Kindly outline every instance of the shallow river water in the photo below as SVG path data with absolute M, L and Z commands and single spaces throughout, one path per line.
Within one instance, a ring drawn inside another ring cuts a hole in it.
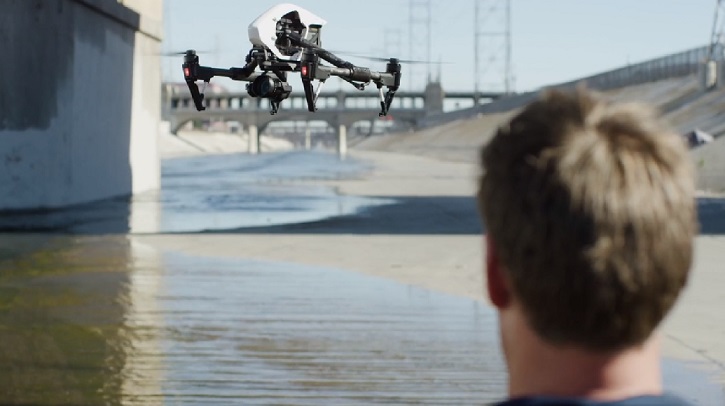
M 505 369 L 499 352 L 494 313 L 481 303 L 351 272 L 292 264 L 189 256 L 181 252 L 162 252 L 138 242 L 132 232 L 133 209 L 116 201 L 51 214 L 26 213 L 2 222 L 15 230 L 18 224 L 35 225 L 34 233 L 0 233 L 0 404 L 286 404 L 293 405 L 398 404 L 479 405 L 503 397 L 506 388 Z M 323 161 L 310 155 L 293 155 L 252 158 L 223 163 L 197 158 L 166 163 L 162 193 L 137 200 L 142 219 L 159 218 L 155 232 L 202 231 L 234 219 L 233 227 L 260 226 L 260 215 L 284 213 L 296 221 L 308 221 L 341 214 L 350 215 L 366 207 L 391 204 L 383 199 L 357 200 L 313 188 L 280 188 L 275 179 L 287 177 L 354 177 L 368 169 L 360 162 Z M 721 387 L 710 380 L 713 372 L 704 367 L 665 359 L 665 378 L 668 389 L 702 405 L 725 405 Z M 242 190 L 267 200 L 245 200 L 228 196 Z M 722 200 L 701 201 L 707 210 L 722 211 Z M 240 213 L 257 210 L 247 224 Z M 716 222 L 707 229 L 720 234 Z

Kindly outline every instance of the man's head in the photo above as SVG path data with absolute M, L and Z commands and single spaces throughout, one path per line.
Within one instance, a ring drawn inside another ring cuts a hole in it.
M 526 322 L 541 339 L 551 344 L 604 352 L 614 351 L 644 343 L 672 306 L 686 282 L 692 256 L 692 242 L 696 229 L 693 173 L 684 143 L 660 124 L 652 110 L 642 105 L 606 103 L 581 90 L 571 94 L 551 92 L 531 104 L 498 131 L 494 138 L 482 151 L 483 172 L 478 195 L 479 207 L 486 226 L 489 242 L 489 280 L 493 270 L 507 292 L 489 292 L 495 305 L 502 309 L 512 300 L 519 304 Z

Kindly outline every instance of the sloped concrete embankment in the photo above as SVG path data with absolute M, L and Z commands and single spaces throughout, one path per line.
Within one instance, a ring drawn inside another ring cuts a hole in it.
M 698 128 L 718 137 L 715 142 L 692 150 L 692 157 L 698 171 L 698 187 L 703 190 L 719 192 L 725 191 L 725 89 L 705 93 L 699 88 L 697 77 L 686 77 L 632 86 L 602 93 L 608 98 L 618 101 L 637 101 L 649 103 L 658 108 L 676 131 L 683 133 Z M 497 127 L 506 122 L 529 101 L 533 99 L 533 95 L 521 95 L 514 99 L 504 100 L 492 103 L 476 116 L 460 119 L 414 132 L 372 137 L 356 145 L 356 149 L 396 152 L 458 162 L 477 162 L 479 150 L 493 135 Z

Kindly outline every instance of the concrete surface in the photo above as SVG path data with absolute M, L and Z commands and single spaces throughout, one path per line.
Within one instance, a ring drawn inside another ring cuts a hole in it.
M 527 103 L 531 101 L 534 95 L 524 94 L 492 103 L 483 107 L 486 112 L 472 118 L 459 120 L 409 133 L 397 133 L 381 136 L 374 136 L 357 144 L 356 149 L 396 152 L 452 161 L 474 163 L 478 161 L 478 147 L 488 141 L 498 127 L 506 121 Z M 664 117 L 676 131 L 683 134 L 697 128 L 718 136 L 725 135 L 725 120 L 721 114 L 725 105 L 725 88 L 706 93 L 700 89 L 697 77 L 685 77 L 638 85 L 611 91 L 603 92 L 604 97 L 616 101 L 639 101 L 652 104 L 662 112 Z M 698 169 L 698 187 L 703 190 L 718 192 L 725 191 L 725 149 L 722 141 L 702 146 L 692 151 L 692 158 Z
M 4 38 L 3 51 L 13 62 L 0 65 L 0 149 L 5 168 L 0 175 L 0 209 L 33 209 L 66 206 L 159 187 L 159 175 L 156 142 L 160 111 L 160 66 L 158 53 L 160 49 L 160 21 L 153 22 L 112 0 L 51 0 L 42 2 L 6 1 L 0 5 L 0 37 Z M 141 26 L 157 28 L 150 33 Z
M 693 149 L 691 153 L 695 165 L 698 169 L 699 177 L 699 186 L 706 190 L 713 190 L 722 191 L 723 179 L 725 176 L 725 137 L 721 136 L 712 143 Z

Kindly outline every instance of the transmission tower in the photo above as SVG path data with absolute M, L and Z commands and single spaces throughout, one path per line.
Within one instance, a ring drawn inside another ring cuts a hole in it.
M 721 48 L 725 39 L 724 37 L 725 13 L 725 1 L 721 0 L 716 0 L 716 7 L 714 13 L 714 19 L 712 29 L 709 49 L 708 56 L 708 60 L 722 60 L 723 58 L 722 52 L 718 53 L 718 48 Z
M 409 59 L 430 61 L 431 57 L 431 35 L 432 27 L 431 0 L 409 0 Z M 425 72 L 421 68 L 423 65 L 410 64 L 408 69 L 409 85 L 409 90 L 413 90 L 415 85 L 423 84 L 423 87 L 430 79 L 430 64 L 425 64 Z
M 506 93 L 511 93 L 513 89 L 513 78 L 511 62 L 511 0 L 474 0 L 474 90 L 476 95 L 484 89 L 488 91 L 502 91 Z

